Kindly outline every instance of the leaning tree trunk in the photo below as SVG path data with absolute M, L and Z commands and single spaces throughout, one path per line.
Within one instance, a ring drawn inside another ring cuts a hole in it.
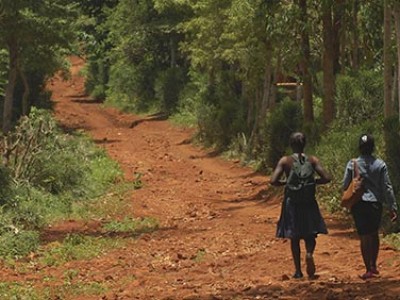
M 18 73 L 21 78 L 24 87 L 24 91 L 22 97 L 22 114 L 23 116 L 27 116 L 29 114 L 30 110 L 30 105 L 29 101 L 30 89 L 29 83 L 25 73 L 19 63 L 18 65 Z
M 3 133 L 7 133 L 11 130 L 12 124 L 13 111 L 14 93 L 16 83 L 18 67 L 18 48 L 16 39 L 12 38 L 8 41 L 9 57 L 9 62 L 8 81 L 5 90 L 4 104 L 3 111 L 3 120 L 2 129 Z
M 327 127 L 333 121 L 335 112 L 334 99 L 335 80 L 334 71 L 334 64 L 333 41 L 333 35 L 332 12 L 332 4 L 330 0 L 325 0 L 323 6 L 322 20 L 323 24 L 323 89 L 324 93 L 323 102 L 323 113 L 324 125 Z
M 391 46 L 391 10 L 388 0 L 385 0 L 384 7 L 384 45 L 383 49 L 384 59 L 384 113 L 385 119 L 393 115 L 392 90 L 392 71 Z M 398 24 L 396 24 L 397 29 Z

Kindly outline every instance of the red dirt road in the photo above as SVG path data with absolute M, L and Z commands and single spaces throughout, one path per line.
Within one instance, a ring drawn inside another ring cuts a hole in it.
M 81 280 L 107 282 L 110 288 L 104 295 L 93 297 L 70 297 L 73 299 L 297 299 L 400 299 L 400 254 L 382 244 L 379 259 L 380 277 L 366 282 L 357 277 L 364 271 L 357 237 L 353 230 L 326 212 L 322 212 L 328 225 L 329 235 L 318 236 L 315 257 L 318 278 L 312 281 L 307 278 L 299 280 L 292 279 L 293 267 L 288 241 L 275 239 L 275 226 L 280 210 L 280 200 L 266 184 L 267 178 L 237 164 L 214 157 L 205 151 L 186 142 L 191 137 L 191 131 L 175 127 L 167 121 L 145 121 L 132 128 L 128 126 L 140 117 L 120 113 L 113 109 L 105 108 L 84 96 L 83 79 L 78 75 L 83 63 L 79 58 L 72 58 L 72 77 L 68 82 L 55 78 L 51 86 L 56 107 L 55 114 L 62 126 L 73 129 L 83 129 L 121 165 L 128 180 L 132 180 L 134 171 L 142 174 L 143 188 L 132 191 L 126 200 L 126 210 L 134 217 L 151 216 L 160 220 L 161 229 L 153 233 L 143 235 L 122 249 L 118 249 L 90 261 L 76 261 L 55 269 L 50 267 L 47 273 L 60 274 L 67 268 L 79 268 Z

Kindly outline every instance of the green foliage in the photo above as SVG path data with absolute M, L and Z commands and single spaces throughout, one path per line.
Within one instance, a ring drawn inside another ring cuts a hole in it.
M 20 283 L 8 282 L 1 282 L 0 285 L 0 299 L 31 300 L 44 300 L 44 297 L 40 297 L 39 295 L 32 286 Z
M 192 70 L 188 73 L 190 78 L 188 82 L 184 87 L 180 94 L 177 115 L 186 120 L 190 124 L 197 124 L 198 121 L 203 114 L 199 112 L 202 109 L 203 103 L 206 98 L 208 90 L 207 85 L 208 80 L 206 75 Z
M 220 150 L 225 150 L 236 136 L 240 132 L 246 131 L 245 110 L 243 105 L 242 98 L 238 96 L 234 88 L 236 83 L 234 75 L 229 72 L 221 72 L 218 77 L 212 79 L 207 76 L 196 75 L 194 71 L 192 78 L 199 81 L 192 82 L 191 89 L 193 94 L 197 91 L 197 95 L 183 94 L 187 98 L 181 102 L 189 105 L 187 107 L 196 108 L 195 112 L 198 124 L 198 136 L 200 140 L 208 146 L 213 146 Z M 193 105 L 190 101 L 197 101 L 193 99 L 201 102 L 197 105 Z
M 34 231 L 20 231 L 16 230 L 12 231 L 11 230 L 7 232 L 3 232 L 0 236 L 0 257 L 21 257 L 25 256 L 36 249 L 39 244 L 39 236 L 38 232 Z
M 400 251 L 400 233 L 394 233 L 386 235 L 383 239 L 384 243 L 388 244 L 394 247 L 396 250 Z
M 342 75 L 337 78 L 336 87 L 336 99 L 338 114 L 338 120 L 344 125 L 353 125 L 370 119 L 381 118 L 383 111 L 383 81 L 381 72 L 367 70 L 363 70 L 353 75 Z
M 152 232 L 159 228 L 159 224 L 157 220 L 153 218 L 134 219 L 130 217 L 126 217 L 120 221 L 113 221 L 106 223 L 103 227 L 106 231 L 113 232 L 120 232 L 136 234 Z
M 110 54 L 110 73 L 107 94 L 107 99 L 121 107 L 125 107 L 135 111 L 144 111 L 155 108 L 159 110 L 173 111 L 175 107 L 182 84 L 183 74 L 179 67 L 181 61 L 177 47 L 179 38 L 174 27 L 176 23 L 183 15 L 177 14 L 165 6 L 158 5 L 156 10 L 153 1 L 148 0 L 144 1 L 122 0 L 110 13 L 106 26 L 110 33 L 108 41 L 113 45 Z
M 156 80 L 154 89 L 156 98 L 161 102 L 160 106 L 162 110 L 168 112 L 172 112 L 176 111 L 177 106 L 180 92 L 183 88 L 184 84 L 184 77 L 183 70 L 177 67 L 173 67 L 159 73 L 159 76 Z
M 105 100 L 106 98 L 107 85 L 109 72 L 107 62 L 101 59 L 96 60 L 93 58 L 87 62 L 85 76 L 85 88 L 86 92 L 90 94 L 94 99 Z
M 62 133 L 57 127 L 49 112 L 33 109 L 29 117 L 24 117 L 14 131 L 2 139 L 2 147 L 5 151 L 3 166 L 0 169 L 1 179 L 1 186 L 0 190 L 2 211 L 0 221 L 0 232 L 6 233 L 11 243 L 20 243 L 19 235 L 9 235 L 10 228 L 15 232 L 21 233 L 26 231 L 39 229 L 52 220 L 72 213 L 72 204 L 77 201 L 81 201 L 99 196 L 104 193 L 109 186 L 121 177 L 122 173 L 116 163 L 108 158 L 103 150 L 98 149 L 90 140 L 82 136 L 73 136 Z M 36 245 L 26 238 L 26 246 L 30 249 Z M 0 256 L 4 256 L 8 249 L 1 251 Z
M 4 148 L 8 149 L 5 163 L 12 172 L 13 179 L 18 182 L 28 182 L 33 186 L 40 188 L 51 194 L 60 194 L 67 193 L 74 197 L 83 197 L 91 195 L 99 186 L 109 181 L 115 180 L 120 174 L 117 170 L 116 165 L 105 158 L 104 151 L 95 148 L 88 139 L 75 137 L 61 133 L 48 111 L 33 109 L 29 117 L 24 117 L 14 131 L 3 139 Z M 103 167 L 111 167 L 108 175 L 98 169 Z M 94 179 L 94 185 L 89 183 Z
M 394 117 L 389 118 L 384 121 L 384 130 L 385 152 L 385 160 L 388 166 L 391 181 L 393 185 L 397 201 L 398 207 L 400 207 L 400 159 L 399 155 L 400 143 L 400 124 L 397 116 L 392 116 Z M 400 229 L 400 223 L 398 222 L 394 225 L 389 223 L 385 226 L 389 231 L 394 230 L 398 232 Z M 397 248 L 400 248 L 400 243 L 397 243 Z
M 8 58 L 8 53 L 5 49 L 1 49 L 0 47 L 0 98 L 1 100 L 4 96 L 4 88 L 7 82 L 8 64 L 7 66 Z
M 108 189 L 107 188 L 107 193 L 95 198 L 91 198 L 84 201 L 75 201 L 72 205 L 71 218 L 87 221 L 104 218 L 104 216 L 112 217 L 118 215 L 118 216 L 126 214 L 126 204 L 125 200 L 127 196 L 132 190 L 132 183 L 123 181 L 113 185 Z M 103 185 L 100 190 L 104 189 Z
M 121 246 L 123 241 L 116 239 L 97 237 L 86 236 L 78 234 L 70 234 L 65 237 L 61 244 L 57 242 L 48 245 L 48 247 L 39 249 L 41 253 L 40 263 L 46 266 L 57 266 L 73 260 L 88 260 L 99 256 L 114 248 Z
M 1 9 L 0 44 L 0 65 L 4 63 L 3 58 L 5 53 L 10 56 L 16 55 L 18 68 L 17 84 L 11 94 L 14 118 L 9 120 L 10 116 L 4 122 L 7 126 L 16 120 L 33 105 L 39 105 L 38 99 L 44 88 L 45 81 L 57 71 L 63 68 L 65 55 L 71 51 L 75 40 L 74 19 L 76 15 L 76 6 L 71 1 L 61 0 L 32 2 L 23 0 L 3 0 Z M 28 103 L 22 103 L 22 97 L 27 91 Z M 0 68 L 8 73 L 13 70 L 17 72 L 15 68 Z M 0 83 L 4 82 L 3 74 L 0 74 Z M 22 83 L 22 78 L 26 79 L 27 88 Z M 14 85 L 13 81 L 6 84 Z
M 266 167 L 267 166 L 274 167 L 282 156 L 288 151 L 290 134 L 296 131 L 301 131 L 302 125 L 302 116 L 300 104 L 286 98 L 268 117 L 265 127 L 265 141 L 261 144 L 265 145 L 261 156 L 264 157 Z
M 38 288 L 34 287 L 32 283 L 6 282 L 0 283 L 0 299 L 15 300 L 37 300 L 60 299 L 66 299 L 72 296 L 98 296 L 107 291 L 108 289 L 104 283 L 92 282 L 83 282 L 77 281 L 71 282 L 66 279 L 62 285 Z
M 398 194 L 400 194 L 400 158 L 399 154 L 400 144 L 400 126 L 397 115 L 386 120 L 384 124 L 385 140 L 386 147 L 385 151 L 386 161 L 388 165 L 391 177 L 392 182 Z

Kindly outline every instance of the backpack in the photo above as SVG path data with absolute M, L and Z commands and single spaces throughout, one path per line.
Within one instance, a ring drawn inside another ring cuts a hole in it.
M 315 171 L 312 165 L 307 156 L 303 155 L 300 160 L 298 154 L 292 154 L 293 164 L 288 177 L 285 189 L 285 196 L 291 200 L 295 204 L 306 204 L 315 201 L 315 195 L 316 187 L 314 175 Z

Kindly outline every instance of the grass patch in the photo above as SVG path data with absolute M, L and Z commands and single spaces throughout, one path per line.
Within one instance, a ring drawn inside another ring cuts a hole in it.
M 204 249 L 198 249 L 198 250 L 194 258 L 193 257 L 193 261 L 198 262 L 196 263 L 202 262 L 205 258 L 206 254 L 206 250 Z
M 20 231 L 22 232 L 14 231 L 10 231 L 0 235 L 0 257 L 12 257 L 16 258 L 25 256 L 38 247 L 39 243 L 39 236 L 38 232 L 34 231 Z
M 43 300 L 46 298 L 40 296 L 33 286 L 29 285 L 11 282 L 0 282 L 0 299 L 4 299 L 27 300 Z
M 119 221 L 112 221 L 103 225 L 103 229 L 109 232 L 126 233 L 139 234 L 152 232 L 158 229 L 159 225 L 158 221 L 154 218 L 136 218 L 126 217 Z
M 75 219 L 85 220 L 96 219 L 109 219 L 117 215 L 126 214 L 127 209 L 125 200 L 128 196 L 128 193 L 131 192 L 134 187 L 132 187 L 132 183 L 122 182 L 110 187 L 107 193 L 106 193 L 100 197 L 95 198 L 85 201 L 75 202 L 72 207 L 72 212 L 71 217 Z
M 392 233 L 387 235 L 383 238 L 383 242 L 393 247 L 397 250 L 400 251 L 400 233 Z
M 111 250 L 122 246 L 125 244 L 124 240 L 112 238 L 98 237 L 85 236 L 78 234 L 71 234 L 66 237 L 62 243 L 56 242 L 47 245 L 45 248 L 39 249 L 39 264 L 47 266 L 58 266 L 70 261 L 77 260 L 89 260 L 100 256 Z
M 0 283 L 0 299 L 21 300 L 37 300 L 60 299 L 66 299 L 72 296 L 95 296 L 103 294 L 108 291 L 108 287 L 105 284 L 96 282 L 77 282 L 73 283 L 66 281 L 63 285 L 41 288 L 35 287 L 31 284 L 25 284 L 13 282 L 4 282 Z

